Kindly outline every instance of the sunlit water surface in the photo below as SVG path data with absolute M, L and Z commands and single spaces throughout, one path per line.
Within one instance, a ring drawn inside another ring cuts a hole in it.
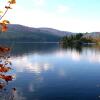
M 33 43 L 29 44 L 25 44 L 21 43 L 19 44 L 15 44 L 13 48 L 14 48 L 12 52 L 11 60 L 13 64 L 13 73 L 16 74 L 16 78 L 14 81 L 10 82 L 8 86 L 9 88 L 16 87 L 17 90 L 16 97 L 17 100 L 99 100 L 100 98 L 100 49 L 97 47 L 82 47 L 81 50 L 73 49 L 68 48 L 64 49 L 57 44 L 35 44 Z

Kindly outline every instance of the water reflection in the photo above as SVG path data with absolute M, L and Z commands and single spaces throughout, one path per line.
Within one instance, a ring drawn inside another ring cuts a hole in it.
M 34 59 L 30 58 L 30 56 L 22 56 L 24 57 L 19 57 L 13 58 L 12 56 L 12 60 L 16 68 L 16 71 L 21 72 L 27 71 L 37 73 L 38 74 L 44 71 L 45 71 L 49 70 L 51 66 L 50 63 L 46 62 L 42 63 L 40 61 L 40 64 L 37 60 L 36 62 L 36 59 L 32 58 Z
M 12 88 L 11 92 L 10 93 L 10 94 L 7 99 L 4 100 L 26 100 L 26 98 L 22 96 L 21 92 L 21 90 L 19 95 L 18 91 L 15 89 L 17 88 Z
M 60 61 L 69 59 L 76 62 L 85 61 L 93 63 L 100 63 L 100 51 L 93 47 L 89 48 L 91 47 L 83 47 L 81 52 L 77 51 L 78 50 L 74 48 L 72 49 L 68 48 L 64 49 L 60 48 L 58 49 L 57 47 L 57 50 L 52 51 L 54 52 L 49 53 L 45 52 L 47 53 L 34 53 L 26 54 L 22 56 L 15 56 L 17 57 L 13 56 L 11 58 L 11 62 L 12 60 L 16 68 L 17 73 L 18 72 L 32 72 L 38 74 L 39 74 L 45 71 L 52 70 L 53 70 L 54 67 L 53 64 L 56 60 L 57 62 Z M 63 73 L 63 72 L 64 71 L 60 72 Z
M 92 46 L 82 46 L 78 47 L 81 48 L 81 53 L 80 50 L 76 49 L 76 46 L 75 48 L 73 47 L 74 48 L 70 47 L 64 47 L 65 51 L 67 55 L 71 55 L 69 56 L 74 60 L 78 61 L 82 60 L 86 60 L 92 62 L 93 63 L 97 62 L 95 63 L 100 63 L 100 46 L 92 45 L 94 46 L 90 45 Z
M 1 89 L 0 94 L 0 100 L 14 100 L 15 96 L 14 97 L 16 90 L 16 88 L 13 88 L 9 91 L 7 90 L 8 82 L 13 80 L 15 76 L 11 74 L 9 76 L 8 72 L 12 70 L 12 62 L 10 60 L 10 54 L 9 54 L 11 50 L 11 48 L 2 46 L 0 46 L 0 91 Z
M 65 50 L 61 49 L 61 50 L 55 52 L 55 53 L 58 58 L 62 58 L 62 59 L 67 57 L 71 58 L 76 61 L 80 60 L 80 56 L 81 54 L 75 50 L 76 49 L 70 50 L 71 49 Z
M 77 50 L 76 48 L 69 48 L 71 47 L 63 48 L 58 45 L 59 44 L 54 44 L 50 45 L 46 44 L 44 47 L 44 44 L 38 45 L 31 44 L 29 48 L 29 45 L 26 51 L 24 47 L 24 50 L 20 51 L 23 46 L 23 45 L 18 46 L 18 43 L 16 48 L 16 52 L 15 54 L 13 50 L 13 54 L 10 59 L 14 66 L 15 72 L 17 74 L 17 78 L 16 79 L 13 83 L 17 88 L 17 92 L 13 92 L 17 95 L 14 96 L 19 100 L 67 100 L 97 100 L 98 97 L 100 93 L 100 88 L 98 88 L 100 83 L 100 50 L 96 47 L 91 47 L 85 46 L 87 47 L 81 47 L 81 50 Z M 50 47 L 49 48 L 49 49 L 46 48 Z M 17 49 L 20 48 L 20 50 Z

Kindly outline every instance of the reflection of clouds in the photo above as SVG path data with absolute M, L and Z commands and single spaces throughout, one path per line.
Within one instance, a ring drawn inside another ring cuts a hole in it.
M 42 63 L 36 63 L 38 62 L 34 63 L 35 62 L 31 63 L 32 62 L 26 64 L 26 68 L 24 68 L 35 73 L 41 73 L 41 72 L 49 70 L 50 66 L 50 65 L 46 63 L 40 64 Z
M 84 59 L 85 59 L 90 62 L 93 63 L 98 62 L 96 63 L 100 63 L 100 51 L 96 50 L 97 49 L 93 49 L 89 48 L 91 49 L 85 49 L 84 52 L 84 57 L 83 55 Z
M 42 54 L 44 55 L 37 55 L 37 54 L 29 56 L 25 55 L 27 56 L 12 58 L 12 59 L 17 71 L 20 72 L 27 71 L 35 73 L 39 73 L 38 74 L 44 71 L 46 71 L 52 68 L 54 66 L 51 66 L 52 62 L 52 58 L 54 59 L 53 63 L 58 60 L 62 60 L 60 61 L 64 60 L 64 61 L 68 59 L 72 60 L 76 62 L 79 61 L 84 61 L 82 60 L 94 63 L 95 62 L 99 62 L 100 64 L 100 54 L 99 50 L 98 52 L 94 49 L 85 48 L 85 50 L 84 48 L 80 54 L 77 50 L 73 49 L 74 50 L 67 49 L 69 50 L 63 50 L 61 49 L 49 55 L 48 56 L 46 61 L 46 55 Z M 41 58 L 44 57 L 43 59 Z M 51 58 L 51 62 L 50 60 Z
M 60 69 L 59 71 L 59 75 L 62 77 L 66 76 L 66 71 L 64 69 Z
M 93 56 L 89 57 L 89 61 L 92 62 L 96 62 L 100 63 L 100 55 L 91 55 Z
M 35 79 L 31 81 L 28 87 L 29 92 L 35 92 L 38 88 L 42 87 L 42 82 L 43 84 L 44 79 L 41 75 L 37 75 L 39 76 L 35 77 Z
M 55 55 L 60 58 L 64 58 L 62 57 L 66 56 L 63 50 L 59 50 L 61 51 L 56 51 Z
M 44 66 L 44 70 L 47 71 L 50 67 L 48 63 L 45 63 Z
M 79 61 L 80 60 L 80 56 L 79 52 L 78 52 L 75 50 L 69 50 L 67 51 L 62 50 L 58 51 L 55 53 L 58 58 L 66 58 L 64 57 L 70 58 L 75 61 Z
M 55 54 L 57 58 L 66 59 L 72 59 L 74 61 L 79 61 L 84 60 L 94 63 L 92 62 L 96 62 L 100 63 L 100 52 L 95 50 L 96 49 L 93 49 L 89 48 L 91 49 L 87 48 L 86 49 L 82 49 L 84 50 L 80 53 L 76 50 L 75 49 L 71 50 L 70 49 L 66 50 L 61 50 L 56 52 Z
M 29 56 L 22 56 L 24 57 L 20 57 L 12 58 L 12 59 L 17 71 L 20 72 L 22 72 L 26 70 L 27 71 L 36 73 L 40 73 L 44 71 L 46 71 L 50 69 L 50 64 L 49 63 L 45 63 L 44 61 L 44 63 L 40 63 L 35 61 L 30 61 L 33 59 L 29 58 L 27 57 Z
M 75 61 L 79 61 L 80 60 L 80 56 L 79 52 L 75 51 L 74 51 L 70 54 L 72 55 L 72 59 Z

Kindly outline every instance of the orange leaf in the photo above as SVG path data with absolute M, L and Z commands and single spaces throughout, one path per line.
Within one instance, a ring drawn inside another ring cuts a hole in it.
M 16 4 L 16 0 L 9 0 L 8 2 L 11 4 Z
M 0 22 L 1 27 L 1 31 L 4 32 L 6 32 L 8 28 L 5 23 L 6 22 L 2 22 L 1 24 Z
M 6 82 L 11 81 L 12 81 L 13 77 L 11 75 L 5 76 L 7 75 L 0 74 L 0 78 L 5 80 Z
M 3 20 L 2 23 L 3 25 L 11 23 L 7 20 Z
M 5 67 L 0 67 L 0 72 L 7 72 L 12 69 L 9 67 L 3 66 Z
M 0 52 L 6 52 L 10 51 L 10 48 L 4 47 L 0 47 Z
M 3 26 L 2 27 L 2 32 L 6 32 L 8 29 L 9 28 L 5 25 Z

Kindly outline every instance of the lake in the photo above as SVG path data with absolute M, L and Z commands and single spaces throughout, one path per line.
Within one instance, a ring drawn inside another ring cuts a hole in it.
M 12 66 L 13 70 L 8 74 L 14 74 L 16 75 L 16 79 L 12 80 L 14 81 L 9 82 L 6 88 L 6 92 L 3 92 L 3 94 L 9 95 L 11 91 L 9 90 L 12 88 L 16 88 L 15 99 L 10 99 L 13 100 L 99 100 L 100 98 L 100 47 L 96 46 L 87 46 L 79 48 L 72 48 L 66 47 L 68 48 L 62 48 L 59 44 L 55 43 L 15 43 L 12 48 L 14 49 L 11 52 L 11 57 L 10 59 L 12 63 Z M 5 99 L 0 99 L 0 100 L 4 100 Z

